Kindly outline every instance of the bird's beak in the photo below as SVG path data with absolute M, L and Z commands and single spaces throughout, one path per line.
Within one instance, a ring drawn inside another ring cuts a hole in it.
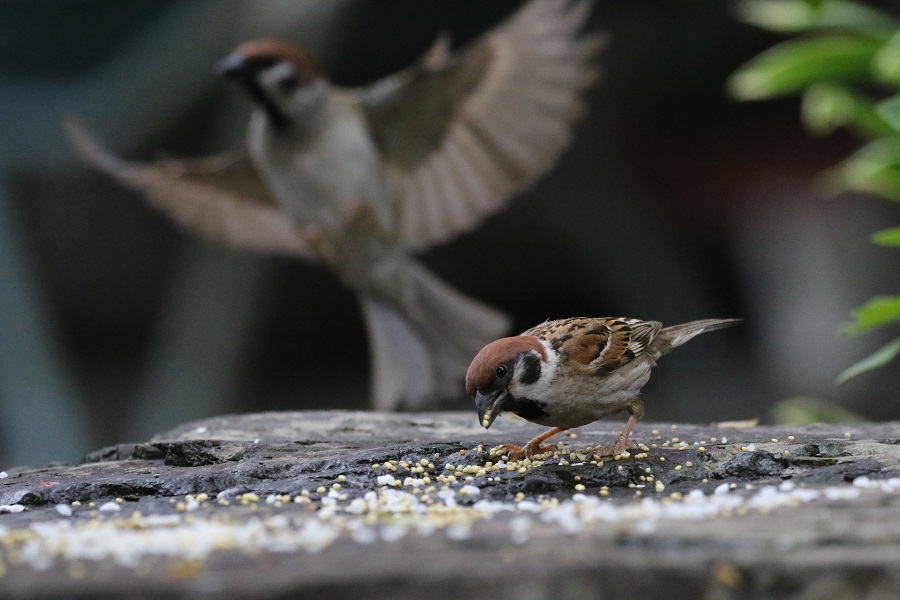
M 484 393 L 476 390 L 475 403 L 481 425 L 487 430 L 500 413 L 503 400 L 505 400 L 507 394 L 507 390 L 496 390 L 488 393 Z

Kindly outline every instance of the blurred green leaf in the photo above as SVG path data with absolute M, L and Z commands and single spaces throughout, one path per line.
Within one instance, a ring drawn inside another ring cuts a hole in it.
M 900 296 L 878 296 L 869 300 L 866 304 L 851 311 L 856 321 L 842 326 L 840 332 L 846 335 L 853 335 L 868 331 L 883 325 L 900 320 Z
M 864 422 L 863 418 L 841 406 L 834 403 L 815 398 L 799 397 L 782 400 L 776 403 L 771 410 L 773 422 L 780 425 L 792 425 L 818 423 L 845 423 Z
M 838 166 L 824 173 L 820 178 L 826 193 L 835 194 L 850 191 L 869 193 L 900 201 L 900 137 L 894 136 L 872 141 Z
M 735 9 L 738 18 L 743 21 L 779 33 L 796 33 L 821 28 L 837 28 L 872 33 L 892 32 L 900 28 L 900 21 L 878 10 L 863 4 L 846 0 L 747 0 L 737 4 Z
M 900 227 L 893 228 L 882 230 L 875 233 L 872 237 L 875 244 L 886 246 L 896 246 L 900 247 Z
M 729 92 L 738 100 L 754 100 L 798 92 L 811 84 L 828 81 L 863 80 L 871 74 L 871 63 L 875 54 L 882 46 L 884 40 L 864 35 L 834 34 L 787 41 L 768 49 L 738 69 L 727 81 Z
M 876 79 L 886 84 L 896 86 L 900 85 L 900 31 L 892 36 L 882 48 L 877 51 L 873 59 L 872 68 L 872 72 Z
M 875 105 L 875 109 L 878 115 L 895 131 L 900 132 L 900 93 L 887 99 L 879 102 Z
M 801 115 L 805 125 L 812 132 L 819 135 L 825 135 L 842 126 L 850 127 L 866 137 L 875 138 L 893 134 L 894 130 L 876 110 L 876 104 L 868 97 L 853 91 L 846 86 L 833 83 L 818 83 L 810 86 L 804 93 L 801 105 Z
M 892 361 L 900 352 L 900 336 L 868 357 L 856 363 L 841 373 L 837 378 L 835 384 L 839 385 L 858 375 L 881 367 Z

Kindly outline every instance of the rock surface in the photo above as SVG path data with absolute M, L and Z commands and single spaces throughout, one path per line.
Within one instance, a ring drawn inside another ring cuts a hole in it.
M 626 457 L 595 459 L 591 449 L 610 443 L 623 424 L 609 420 L 579 429 L 576 438 L 561 436 L 562 449 L 542 462 L 507 464 L 488 453 L 493 444 L 525 442 L 542 428 L 503 416 L 489 431 L 480 430 L 472 413 L 375 414 L 362 412 L 320 411 L 227 416 L 189 423 L 142 444 L 124 444 L 94 452 L 78 464 L 8 469 L 0 477 L 0 597 L 33 598 L 285 598 L 541 598 L 900 598 L 900 423 L 771 427 L 639 423 L 633 437 L 647 447 Z

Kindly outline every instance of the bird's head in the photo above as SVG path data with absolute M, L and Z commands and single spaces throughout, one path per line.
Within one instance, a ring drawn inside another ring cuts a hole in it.
M 327 86 L 318 67 L 306 52 L 286 42 L 277 40 L 255 40 L 241 44 L 215 66 L 219 74 L 237 83 L 266 113 L 275 127 L 286 128 L 307 112 L 321 104 L 327 94 Z
M 531 336 L 514 336 L 500 339 L 485 346 L 475 357 L 469 367 L 466 376 L 466 394 L 474 399 L 480 422 L 484 428 L 488 428 L 503 410 L 526 390 L 541 379 L 542 366 L 547 362 L 547 351 L 538 338 Z

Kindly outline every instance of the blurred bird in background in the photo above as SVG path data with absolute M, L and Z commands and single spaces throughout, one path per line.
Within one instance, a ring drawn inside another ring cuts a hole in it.
M 328 266 L 357 294 L 369 335 L 372 370 L 372 401 L 375 409 L 422 408 L 440 398 L 458 396 L 468 363 L 482 346 L 509 331 L 507 316 L 457 291 L 428 271 L 410 254 L 453 239 L 500 210 L 552 168 L 571 140 L 573 124 L 582 113 L 582 94 L 597 78 L 595 60 L 604 43 L 601 34 L 581 32 L 592 5 L 589 0 L 531 0 L 510 18 L 459 53 L 451 53 L 448 39 L 442 35 L 418 63 L 365 87 L 349 89 L 330 84 L 308 54 L 284 41 L 260 40 L 244 43 L 218 64 L 219 73 L 235 82 L 255 103 L 245 151 L 197 159 L 139 163 L 122 161 L 108 152 L 74 120 L 66 125 L 77 151 L 90 164 L 146 195 L 148 201 L 185 229 L 236 247 L 298 257 Z

